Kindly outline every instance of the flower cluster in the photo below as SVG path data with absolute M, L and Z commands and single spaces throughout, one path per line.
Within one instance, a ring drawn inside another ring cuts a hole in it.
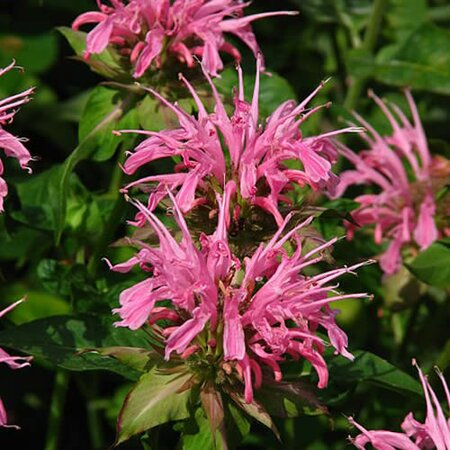
M 401 426 L 404 433 L 381 430 L 369 431 L 367 430 L 350 418 L 350 422 L 358 428 L 361 432 L 357 437 L 351 440 L 354 446 L 360 450 L 364 450 L 366 445 L 370 444 L 377 450 L 416 450 L 427 449 L 450 450 L 450 418 L 446 418 L 438 399 L 427 378 L 423 374 L 420 368 L 417 366 L 426 401 L 426 418 L 423 424 L 417 421 L 411 412 L 406 416 Z M 442 383 L 447 399 L 448 406 L 450 409 L 450 393 L 446 382 L 441 372 L 437 369 L 437 373 Z M 414 360 L 413 365 L 417 365 Z
M 283 236 L 283 232 L 291 216 L 287 216 L 277 232 L 267 244 L 260 244 L 254 254 L 246 258 L 242 267 L 238 258 L 232 254 L 227 241 L 227 224 L 230 219 L 230 197 L 236 193 L 236 184 L 231 180 L 226 186 L 223 197 L 217 195 L 220 208 L 217 228 L 211 236 L 200 236 L 201 248 L 197 248 L 190 234 L 177 201 L 169 192 L 173 202 L 175 219 L 182 233 L 181 241 L 177 242 L 156 215 L 139 202 L 135 202 L 146 221 L 153 227 L 159 239 L 159 248 L 154 248 L 138 241 L 141 250 L 128 261 L 111 267 L 114 271 L 127 272 L 137 264 L 151 276 L 122 292 L 120 299 L 121 307 L 113 311 L 123 319 L 115 325 L 136 329 L 147 324 L 165 340 L 165 356 L 168 360 L 174 351 L 185 359 L 200 358 L 208 352 L 215 354 L 218 367 L 230 375 L 234 372 L 245 384 L 245 399 L 249 404 L 253 398 L 253 387 L 260 388 L 263 378 L 263 367 L 271 368 L 275 381 L 281 381 L 282 375 L 280 364 L 288 358 L 296 360 L 303 358 L 311 363 L 319 377 L 318 388 L 326 387 L 328 379 L 327 365 L 322 356 L 326 345 L 324 338 L 316 334 L 320 326 L 327 332 L 329 342 L 336 352 L 352 360 L 347 348 L 347 337 L 334 321 L 338 311 L 329 307 L 332 302 L 347 298 L 364 298 L 367 294 L 340 294 L 330 282 L 364 264 L 362 263 L 309 276 L 302 273 L 303 269 L 322 260 L 321 252 L 331 246 L 336 238 L 305 253 L 299 231 L 312 221 L 308 218 Z M 283 245 L 291 240 L 294 251 L 288 252 Z
M 393 131 L 392 135 L 382 136 L 367 122 L 360 116 L 356 114 L 356 118 L 369 132 L 362 135 L 370 148 L 357 154 L 342 144 L 338 144 L 339 151 L 355 166 L 354 170 L 344 171 L 340 176 L 340 182 L 335 193 L 336 197 L 342 195 L 348 186 L 356 184 L 374 185 L 379 189 L 378 193 L 364 194 L 355 199 L 360 205 L 351 215 L 360 226 L 374 225 L 374 241 L 380 245 L 385 237 L 389 242 L 388 250 L 380 257 L 380 264 L 385 274 L 393 274 L 400 268 L 402 260 L 401 251 L 403 247 L 415 244 L 422 250 L 426 248 L 439 237 L 439 231 L 436 225 L 436 210 L 435 193 L 447 183 L 450 173 L 450 162 L 442 157 L 431 158 L 426 139 L 415 103 L 409 91 L 404 91 L 410 107 L 413 119 L 413 125 L 396 105 L 392 105 L 392 112 L 382 100 L 372 93 L 370 94 L 389 120 Z M 348 224 L 348 236 L 352 238 L 355 226 Z
M 33 92 L 33 89 L 27 89 L 27 90 L 7 98 L 0 100 L 0 148 L 5 152 L 6 156 L 16 158 L 22 168 L 31 171 L 27 166 L 32 158 L 29 152 L 22 143 L 23 139 L 17 137 L 6 131 L 3 127 L 12 121 L 16 112 L 18 107 L 30 100 L 30 96 Z M 2 177 L 4 170 L 3 164 L 0 158 L 0 213 L 4 210 L 3 203 L 8 192 L 8 188 L 6 182 Z M 15 61 L 8 66 L 0 70 L 0 77 L 4 74 L 15 67 Z
M 196 57 L 201 57 L 203 65 L 212 76 L 216 76 L 223 68 L 220 52 L 229 53 L 238 63 L 241 58 L 238 49 L 226 40 L 223 34 L 230 33 L 242 40 L 253 52 L 256 56 L 259 52 L 259 47 L 250 25 L 254 20 L 275 15 L 296 14 L 296 12 L 279 11 L 243 16 L 243 10 L 248 4 L 238 0 L 220 0 L 216 1 L 200 0 L 150 0 L 111 0 L 111 7 L 97 0 L 99 11 L 86 12 L 78 17 L 71 26 L 76 30 L 86 24 L 98 24 L 87 34 L 85 57 L 103 52 L 109 44 L 119 49 L 121 55 L 128 59 L 133 68 L 135 78 L 141 77 L 153 63 L 159 68 L 167 54 L 171 55 L 189 67 L 193 67 Z
M 267 120 L 264 125 L 260 124 L 258 103 L 259 99 L 259 81 L 261 60 L 258 56 L 255 86 L 251 103 L 245 101 L 242 71 L 238 66 L 239 86 L 235 93 L 233 115 L 229 116 L 217 90 L 206 71 L 205 75 L 211 87 L 215 103 L 214 113 L 208 112 L 190 83 L 182 75 L 181 78 L 191 93 L 198 109 L 198 116 L 191 115 L 175 104 L 169 102 L 154 91 L 149 91 L 175 113 L 180 124 L 179 128 L 157 132 L 140 132 L 149 136 L 131 152 L 124 164 L 124 171 L 130 175 L 151 162 L 165 158 L 181 158 L 173 173 L 151 176 L 139 179 L 126 186 L 125 191 L 135 185 L 157 184 L 150 192 L 148 206 L 152 211 L 167 194 L 167 190 L 175 192 L 178 205 L 185 214 L 196 206 L 208 204 L 214 209 L 215 191 L 222 192 L 227 181 L 233 179 L 236 183 L 239 200 L 235 206 L 235 216 L 242 217 L 251 205 L 261 208 L 274 217 L 279 226 L 284 221 L 279 209 L 279 203 L 291 203 L 286 194 L 296 185 L 334 192 L 338 179 L 331 168 L 337 157 L 337 151 L 330 138 L 341 133 L 360 131 L 359 127 L 351 127 L 325 133 L 318 136 L 304 137 L 298 127 L 325 104 L 307 110 L 308 104 L 322 87 L 323 83 L 298 105 L 292 99 L 280 105 Z M 122 130 L 122 132 L 140 133 L 132 130 Z
M 32 357 L 10 356 L 7 352 L 0 348 L 0 363 L 6 363 L 11 369 L 19 369 L 30 365 L 30 361 L 32 360 Z M 2 401 L 0 397 L 0 427 L 19 428 L 17 425 L 12 425 L 8 424 L 7 414 Z M 20 300 L 0 311 L 0 318 L 20 304 L 24 300 Z

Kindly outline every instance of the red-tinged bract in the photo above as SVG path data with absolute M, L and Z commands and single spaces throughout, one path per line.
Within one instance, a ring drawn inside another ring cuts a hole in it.
M 335 238 L 305 253 L 299 231 L 310 223 L 310 218 L 282 236 L 291 215 L 287 217 L 269 243 L 263 244 L 241 264 L 228 245 L 226 228 L 230 217 L 230 199 L 237 188 L 232 180 L 226 184 L 223 196 L 217 195 L 220 209 L 216 231 L 211 236 L 201 235 L 199 249 L 194 243 L 176 200 L 170 195 L 174 204 L 174 216 L 183 236 L 178 243 L 160 220 L 141 203 L 135 202 L 146 221 L 153 227 L 159 239 L 159 247 L 152 247 L 142 242 L 136 242 L 141 250 L 128 261 L 111 267 L 114 271 L 125 272 L 138 265 L 150 275 L 143 281 L 123 291 L 120 296 L 120 307 L 113 311 L 122 318 L 116 325 L 135 329 L 148 325 L 165 347 L 165 358 L 170 359 L 172 354 L 177 354 L 187 361 L 213 355 L 217 368 L 245 383 L 245 401 L 252 402 L 254 388 L 260 387 L 263 382 L 265 369 L 271 369 L 275 382 L 282 379 L 282 363 L 288 359 L 298 360 L 302 358 L 310 362 L 318 374 L 318 388 L 327 387 L 328 371 L 323 354 L 326 346 L 331 345 L 337 353 L 351 360 L 352 356 L 347 349 L 347 337 L 334 320 L 339 311 L 330 307 L 335 300 L 367 297 L 366 294 L 343 294 L 336 291 L 337 285 L 330 282 L 364 264 L 341 268 L 310 276 L 303 274 L 303 269 L 322 260 L 323 251 L 335 243 Z M 321 329 L 328 335 L 328 342 L 316 332 Z M 288 252 L 284 246 L 288 241 L 295 250 Z
M 241 58 L 239 50 L 224 38 L 226 33 L 232 34 L 246 44 L 256 56 L 259 52 L 259 47 L 250 25 L 255 20 L 271 16 L 296 14 L 296 12 L 278 11 L 244 16 L 243 11 L 248 4 L 238 0 L 152 0 L 111 0 L 110 6 L 97 0 L 99 11 L 88 12 L 81 15 L 75 20 L 72 26 L 75 31 L 85 24 L 97 24 L 87 35 L 85 57 L 103 52 L 109 44 L 119 49 L 122 56 L 127 57 L 134 70 L 134 78 L 141 78 L 154 62 L 157 68 L 161 66 L 164 58 L 171 55 L 189 67 L 194 67 L 195 57 L 200 57 L 205 68 L 212 76 L 216 76 L 224 68 L 220 53 L 224 52 L 230 54 L 238 63 Z

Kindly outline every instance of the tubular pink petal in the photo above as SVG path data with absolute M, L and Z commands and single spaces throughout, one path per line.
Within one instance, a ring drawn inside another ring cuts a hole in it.
M 239 304 L 237 298 L 233 297 L 227 297 L 224 301 L 224 360 L 243 360 L 246 354 L 245 337 L 239 313 Z
M 428 191 L 424 200 L 420 206 L 420 209 L 416 227 L 414 231 L 414 239 L 420 247 L 423 250 L 429 247 L 434 241 L 438 239 L 439 234 L 434 220 L 434 216 L 436 207 L 431 193 Z

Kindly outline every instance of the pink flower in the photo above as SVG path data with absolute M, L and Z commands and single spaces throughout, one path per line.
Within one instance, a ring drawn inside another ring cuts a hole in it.
M 358 114 L 354 115 L 368 131 L 363 137 L 370 148 L 357 154 L 342 144 L 338 144 L 340 152 L 355 166 L 354 170 L 344 171 L 340 176 L 340 182 L 334 196 L 341 196 L 349 185 L 360 184 L 375 185 L 379 193 L 361 195 L 355 199 L 360 205 L 351 215 L 360 226 L 373 225 L 375 242 L 381 244 L 384 238 L 389 242 L 387 250 L 380 258 L 380 266 L 386 274 L 393 274 L 400 268 L 402 260 L 401 251 L 405 246 L 410 246 L 415 243 L 421 251 L 426 248 L 440 236 L 435 222 L 436 206 L 434 198 L 436 174 L 444 165 L 448 176 L 450 172 L 450 163 L 436 165 L 430 154 L 425 136 L 414 101 L 409 91 L 404 91 L 413 117 L 413 125 L 396 105 L 391 105 L 392 112 L 381 99 L 371 92 L 370 94 L 389 120 L 393 130 L 391 135 L 382 136 Z M 348 236 L 352 237 L 355 226 L 349 225 Z
M 366 445 L 370 443 L 376 450 L 416 450 L 425 449 L 450 450 L 450 418 L 446 418 L 434 391 L 418 366 L 414 360 L 413 363 L 417 367 L 425 395 L 427 412 L 424 425 L 416 420 L 411 412 L 406 416 L 402 424 L 403 433 L 380 430 L 372 431 L 367 430 L 350 418 L 350 422 L 358 428 L 362 433 L 350 441 L 359 449 L 364 450 Z M 448 405 L 450 409 L 450 393 L 446 382 L 441 372 L 437 371 L 438 375 L 441 380 L 446 396 Z
M 3 126 L 13 121 L 13 119 L 18 107 L 30 100 L 30 96 L 33 92 L 33 88 L 7 98 L 0 100 L 0 148 L 5 152 L 6 156 L 16 158 L 22 168 L 32 172 L 27 166 L 31 159 L 31 155 L 22 143 L 23 139 L 14 136 L 3 129 Z M 0 213 L 4 211 L 3 204 L 3 200 L 6 196 L 8 192 L 8 188 L 6 182 L 2 177 L 4 169 L 3 163 L 0 158 Z M 7 72 L 15 67 L 15 61 L 4 69 L 0 69 L 0 76 Z
M 253 206 L 261 208 L 273 216 L 279 226 L 284 222 L 279 209 L 279 202 L 291 202 L 285 195 L 296 185 L 307 185 L 315 189 L 326 189 L 333 192 L 338 181 L 331 169 L 337 157 L 336 149 L 329 138 L 340 133 L 361 130 L 354 127 L 329 132 L 318 136 L 304 137 L 298 128 L 306 119 L 324 105 L 308 109 L 307 105 L 322 87 L 323 83 L 303 101 L 298 105 L 293 101 L 288 101 L 279 106 L 267 120 L 264 125 L 260 124 L 258 109 L 260 67 L 261 61 L 258 57 L 255 86 L 251 103 L 245 102 L 242 72 L 238 67 L 239 83 L 234 100 L 234 113 L 229 116 L 214 85 L 206 71 L 205 76 L 210 84 L 215 102 L 214 113 L 208 113 L 192 86 L 184 77 L 180 76 L 195 100 L 198 110 L 198 117 L 189 114 L 175 104 L 170 103 L 153 90 L 149 90 L 176 115 L 180 124 L 180 128 L 155 132 L 140 132 L 148 137 L 128 156 L 123 169 L 129 176 L 156 159 L 179 157 L 180 161 L 173 173 L 142 178 L 129 184 L 124 190 L 136 185 L 157 184 L 150 192 L 148 207 L 153 210 L 167 194 L 167 188 L 176 194 L 177 203 L 184 214 L 197 206 L 214 202 L 214 192 L 223 190 L 227 180 L 235 180 L 237 192 L 233 208 L 236 216 L 240 217 Z M 122 132 L 140 133 L 138 131 L 124 130 Z
M 250 25 L 253 20 L 278 15 L 294 15 L 298 12 L 284 11 L 263 13 L 243 17 L 243 10 L 248 4 L 238 0 L 130 0 L 126 2 L 121 0 L 111 0 L 111 7 L 96 0 L 100 11 L 83 13 L 74 21 L 72 28 L 76 30 L 86 24 L 97 24 L 87 35 L 85 57 L 103 52 L 108 45 L 113 45 L 126 57 L 134 68 L 134 77 L 140 78 L 155 61 L 156 67 L 161 67 L 166 52 L 188 66 L 193 68 L 195 56 L 201 57 L 204 67 L 213 77 L 224 68 L 219 52 L 229 53 L 238 63 L 241 57 L 238 49 L 225 40 L 224 33 L 230 33 L 242 40 L 253 52 L 256 56 L 260 51 Z
M 31 357 L 10 356 L 7 352 L 0 348 L 0 363 L 6 363 L 10 368 L 15 369 L 19 369 L 30 365 Z M 2 401 L 0 397 L 0 427 L 4 427 L 20 429 L 17 425 L 12 425 L 8 424 L 7 414 Z M 20 300 L 0 311 L 0 318 L 20 304 L 24 300 Z
M 252 402 L 254 387 L 258 388 L 263 381 L 263 365 L 272 370 L 275 382 L 282 379 L 281 365 L 287 358 L 306 359 L 315 369 L 319 376 L 318 387 L 323 389 L 328 383 L 327 365 L 323 357 L 325 346 L 331 345 L 337 354 L 353 359 L 347 348 L 347 337 L 334 321 L 338 311 L 329 306 L 338 299 L 367 297 L 367 294 L 342 294 L 337 291 L 337 285 L 330 282 L 364 264 L 336 269 L 312 276 L 302 274 L 303 269 L 322 260 L 323 251 L 331 246 L 337 239 L 323 243 L 316 248 L 305 253 L 298 232 L 312 221 L 312 217 L 282 236 L 291 216 L 287 216 L 277 232 L 267 244 L 261 244 L 251 257 L 245 258 L 243 267 L 231 251 L 227 240 L 226 225 L 230 218 L 230 200 L 236 189 L 236 184 L 231 180 L 225 187 L 223 196 L 218 195 L 219 215 L 216 231 L 212 235 L 200 237 L 201 248 L 197 248 L 191 237 L 177 201 L 169 193 L 174 205 L 174 217 L 181 231 L 181 241 L 177 242 L 158 218 L 140 202 L 134 202 L 146 220 L 159 236 L 159 247 L 154 248 L 142 242 L 135 242 L 142 249 L 127 262 L 109 267 L 122 273 L 138 265 L 151 276 L 120 294 L 120 308 L 113 311 L 123 319 L 115 325 L 136 329 L 148 323 L 154 336 L 159 336 L 165 347 L 165 358 L 169 359 L 173 353 L 199 361 L 211 354 L 218 368 L 235 376 L 245 384 L 245 401 Z M 329 343 L 317 335 L 318 327 L 326 331 Z M 289 241 L 295 249 L 293 253 L 287 252 L 283 245 Z

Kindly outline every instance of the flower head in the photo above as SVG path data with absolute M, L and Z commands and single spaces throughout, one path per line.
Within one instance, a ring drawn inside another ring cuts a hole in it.
M 180 124 L 179 128 L 157 132 L 140 132 L 150 136 L 137 146 L 125 161 L 124 169 L 127 174 L 133 174 L 140 168 L 155 160 L 177 157 L 181 161 L 175 167 L 174 173 L 146 177 L 130 183 L 124 190 L 136 185 L 144 186 L 148 184 L 155 185 L 150 191 L 148 207 L 153 210 L 166 195 L 168 189 L 176 195 L 177 203 L 184 214 L 200 205 L 208 205 L 213 211 L 218 209 L 215 205 L 215 190 L 223 191 L 226 182 L 233 179 L 236 184 L 236 198 L 234 202 L 232 218 L 241 218 L 253 207 L 258 207 L 274 217 L 278 225 L 283 224 L 283 217 L 279 210 L 279 203 L 291 203 L 286 194 L 296 185 L 307 185 L 315 189 L 326 189 L 333 192 L 338 181 L 331 169 L 337 157 L 337 151 L 329 138 L 340 133 L 360 130 L 354 127 L 329 132 L 318 136 L 304 137 L 298 127 L 312 114 L 325 105 L 309 109 L 307 105 L 322 87 L 323 83 L 303 101 L 298 104 L 291 100 L 280 105 L 267 120 L 264 125 L 260 124 L 258 103 L 259 97 L 260 58 L 258 58 L 255 86 L 251 103 L 245 101 L 242 71 L 238 66 L 239 85 L 234 98 L 234 112 L 229 116 L 218 92 L 206 70 L 205 75 L 211 87 L 215 103 L 214 112 L 209 113 L 188 81 L 180 76 L 192 95 L 198 109 L 198 116 L 191 115 L 175 104 L 169 102 L 154 91 L 149 90 L 176 115 Z M 124 130 L 122 132 L 138 133 L 138 131 Z M 298 166 L 287 166 L 288 161 Z
M 416 450 L 427 449 L 450 450 L 450 419 L 446 418 L 434 391 L 418 366 L 414 360 L 413 364 L 417 366 L 426 401 L 426 418 L 423 424 L 414 419 L 413 413 L 410 412 L 405 418 L 401 426 L 403 432 L 393 432 L 382 430 L 369 431 L 367 430 L 350 418 L 350 422 L 358 428 L 362 433 L 355 438 L 351 438 L 353 445 L 359 449 L 364 450 L 366 445 L 370 443 L 376 450 Z M 442 383 L 446 396 L 449 409 L 450 407 L 450 393 L 446 382 L 441 372 L 437 370 L 438 375 Z
M 333 302 L 340 299 L 368 297 L 366 294 L 342 294 L 336 291 L 337 285 L 330 282 L 364 264 L 341 268 L 310 276 L 303 274 L 303 269 L 320 261 L 323 250 L 331 246 L 336 238 L 305 253 L 299 231 L 311 222 L 310 218 L 282 236 L 291 215 L 287 217 L 269 243 L 260 245 L 254 253 L 241 264 L 228 245 L 226 229 L 230 216 L 230 199 L 236 189 L 236 183 L 229 181 L 222 196 L 218 195 L 219 213 L 217 228 L 211 236 L 200 236 L 200 249 L 195 245 L 177 202 L 170 193 L 174 206 L 175 219 L 181 231 L 181 241 L 177 242 L 155 214 L 139 202 L 134 202 L 159 237 L 159 247 L 152 247 L 142 242 L 137 243 L 142 249 L 128 261 L 111 267 L 114 271 L 127 272 L 137 264 L 150 276 L 120 294 L 120 308 L 114 310 L 122 319 L 116 325 L 136 329 L 147 324 L 156 336 L 160 336 L 166 360 L 177 355 L 193 365 L 208 361 L 206 366 L 212 367 L 226 379 L 230 377 L 244 383 L 246 402 L 253 400 L 253 387 L 260 388 L 268 368 L 277 382 L 282 378 L 281 364 L 287 359 L 306 359 L 314 367 L 319 377 L 318 385 L 321 389 L 327 385 L 328 371 L 323 355 L 327 340 L 316 333 L 320 327 L 327 333 L 329 342 L 336 352 L 347 358 L 353 358 L 347 349 L 347 337 L 334 321 L 338 311 L 331 308 Z M 294 251 L 288 252 L 284 246 L 289 241 Z
M 381 136 L 373 127 L 357 114 L 354 115 L 369 132 L 362 135 L 368 145 L 369 149 L 356 154 L 342 144 L 338 144 L 339 151 L 355 166 L 354 170 L 344 171 L 340 176 L 340 182 L 334 196 L 340 196 L 350 185 L 361 184 L 376 186 L 379 193 L 364 194 L 355 199 L 360 205 L 351 215 L 360 226 L 373 225 L 375 242 L 379 244 L 385 239 L 390 242 L 388 248 L 380 258 L 380 265 L 385 273 L 393 274 L 401 267 L 401 249 L 415 243 L 422 251 L 438 238 L 439 233 L 436 223 L 436 204 L 434 196 L 437 190 L 441 189 L 450 174 L 450 162 L 441 157 L 435 158 L 431 157 L 415 103 L 409 91 L 404 91 L 413 117 L 413 124 L 409 121 L 401 110 L 395 105 L 391 105 L 391 110 L 377 95 L 370 94 L 389 120 L 393 131 L 391 135 Z M 348 236 L 352 237 L 354 226 L 348 225 Z
M 10 356 L 7 352 L 0 348 L 0 363 L 6 363 L 10 368 L 15 369 L 19 369 L 30 365 L 32 357 Z M 7 414 L 2 401 L 0 397 L 0 427 L 19 428 L 17 425 L 12 425 L 8 424 Z M 0 311 L 0 318 L 20 304 L 24 300 L 20 300 Z
M 3 127 L 12 121 L 16 112 L 18 107 L 30 100 L 30 96 L 33 92 L 33 89 L 29 89 L 20 93 L 4 99 L 0 101 L 0 147 L 8 157 L 12 157 L 18 160 L 21 168 L 31 171 L 27 166 L 31 159 L 31 155 L 22 143 L 23 139 L 17 137 L 7 132 Z M 6 182 L 2 177 L 4 169 L 2 162 L 0 158 L 0 213 L 4 210 L 3 205 L 3 200 L 6 196 L 8 192 L 8 188 Z M 0 70 L 0 77 L 7 72 L 15 67 L 15 61 L 12 64 Z
M 109 45 L 115 46 L 134 68 L 134 78 L 140 78 L 153 63 L 160 67 L 166 52 L 191 68 L 195 57 L 201 57 L 206 70 L 214 77 L 224 68 L 220 52 L 229 53 L 238 63 L 241 57 L 238 49 L 224 39 L 225 33 L 233 34 L 247 45 L 256 56 L 259 52 L 259 47 L 250 25 L 252 21 L 266 17 L 278 15 L 293 15 L 297 12 L 279 11 L 243 16 L 243 10 L 249 4 L 238 0 L 154 0 L 131 0 L 127 1 L 111 0 L 111 7 L 97 0 L 99 11 L 84 13 L 75 20 L 72 26 L 75 30 L 86 24 L 97 24 L 87 35 L 85 58 L 89 58 L 89 54 L 99 54 Z

